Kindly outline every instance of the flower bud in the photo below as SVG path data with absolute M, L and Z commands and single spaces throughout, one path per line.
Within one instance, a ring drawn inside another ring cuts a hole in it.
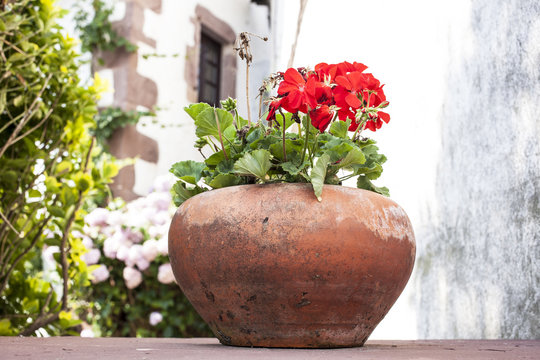
M 237 100 L 230 97 L 228 97 L 228 99 L 220 101 L 222 108 L 227 111 L 232 111 L 236 109 L 237 107 Z

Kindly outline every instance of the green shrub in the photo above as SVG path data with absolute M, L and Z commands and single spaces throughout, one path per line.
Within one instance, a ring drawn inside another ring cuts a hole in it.
M 106 185 L 118 170 L 115 164 L 103 161 L 96 165 L 92 158 L 94 142 L 88 131 L 95 126 L 94 118 L 100 85 L 97 81 L 92 87 L 82 87 L 77 73 L 79 65 L 73 39 L 64 36 L 55 21 L 62 11 L 55 7 L 52 0 L 20 0 L 9 2 L 0 11 L 0 170 L 0 279 L 0 335 L 32 335 L 41 327 L 50 334 L 64 334 L 79 321 L 74 318 L 73 305 L 82 288 L 89 286 L 89 269 L 81 257 L 86 250 L 80 237 L 73 234 L 83 226 L 84 204 L 106 190 Z M 42 253 L 52 253 L 59 265 L 44 272 Z

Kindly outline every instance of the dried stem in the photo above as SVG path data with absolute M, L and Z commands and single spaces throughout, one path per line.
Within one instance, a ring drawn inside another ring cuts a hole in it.
M 242 32 L 237 37 L 234 50 L 238 52 L 239 57 L 246 62 L 246 97 L 247 105 L 248 125 L 251 126 L 251 116 L 249 96 L 249 68 L 253 58 L 251 51 L 250 42 L 250 35 L 256 36 L 266 42 L 269 39 L 266 37 L 261 37 L 255 34 L 247 32 Z
M 298 17 L 297 22 L 297 27 L 296 31 L 295 40 L 291 48 L 291 52 L 287 68 L 291 68 L 293 65 L 298 39 L 300 31 L 304 13 L 305 9 L 307 5 L 307 0 L 300 0 L 300 8 Z

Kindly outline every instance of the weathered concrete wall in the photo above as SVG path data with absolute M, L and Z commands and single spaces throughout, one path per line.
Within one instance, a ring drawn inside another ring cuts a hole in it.
M 442 148 L 437 174 L 437 192 L 433 204 L 434 222 L 424 224 L 419 237 L 423 244 L 419 252 L 415 282 L 418 298 L 417 308 L 419 336 L 431 338 L 540 338 L 540 77 L 540 3 L 535 0 L 508 1 L 477 0 L 472 2 L 469 15 L 470 27 L 466 38 L 453 38 L 450 42 L 449 72 L 441 119 Z
M 391 195 L 408 213 L 415 229 L 418 249 L 416 268 L 405 292 L 373 334 L 372 338 L 540 338 L 540 8 L 538 0 L 467 0 L 445 1 L 417 0 L 389 0 L 378 2 L 343 0 L 333 2 L 331 7 L 325 0 L 310 0 L 306 9 L 295 61 L 296 66 L 312 66 L 319 62 L 360 61 L 384 83 L 392 120 L 373 136 L 389 159 L 379 183 L 390 188 Z M 274 32 L 280 51 L 274 54 L 273 70 L 282 70 L 286 63 L 294 34 L 298 1 L 274 0 Z

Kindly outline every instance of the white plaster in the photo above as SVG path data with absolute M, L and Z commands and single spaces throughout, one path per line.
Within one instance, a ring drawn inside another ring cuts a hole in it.
M 126 12 L 126 2 L 124 1 L 114 1 L 113 6 L 113 11 L 109 17 L 109 21 L 113 22 L 122 20 L 125 16 Z
M 135 176 L 137 180 L 132 190 L 137 194 L 143 196 L 150 192 L 153 184 L 153 178 L 146 176 L 146 174 L 155 172 L 157 165 L 153 163 L 137 158 L 134 164 Z
M 107 90 L 101 93 L 101 96 L 98 102 L 98 107 L 108 107 L 113 105 L 114 101 L 114 73 L 112 69 L 104 69 L 97 72 L 101 78 L 104 83 L 108 84 Z

